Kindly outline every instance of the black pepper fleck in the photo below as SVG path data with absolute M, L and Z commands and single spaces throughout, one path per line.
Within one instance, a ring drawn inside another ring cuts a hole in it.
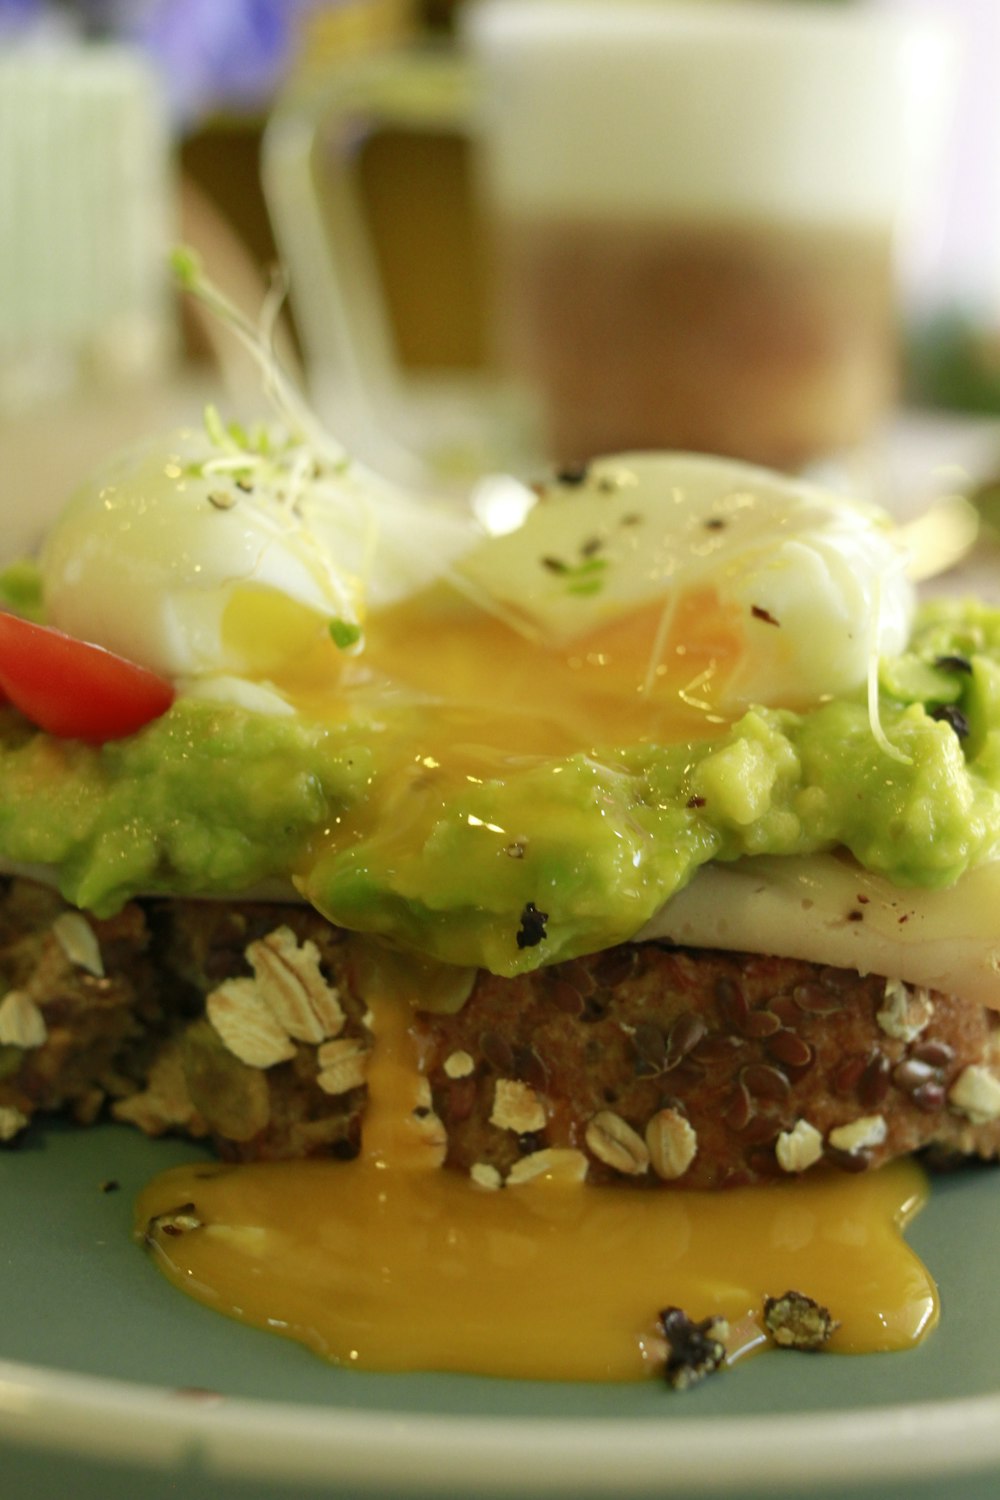
M 528 901 L 522 911 L 519 928 L 516 935 L 516 942 L 519 949 L 533 947 L 540 943 L 547 935 L 548 913 L 540 911 L 533 902 Z
M 588 475 L 588 468 L 587 464 L 565 466 L 557 471 L 556 478 L 559 483 L 570 486 L 578 486 L 584 484 Z
M 699 808 L 705 806 L 706 800 L 704 796 L 698 795 L 694 795 L 689 797 L 686 803 L 686 807 L 690 809 Z
M 780 622 L 766 608 L 756 605 L 751 605 L 751 612 L 752 616 L 757 619 L 774 626 L 780 627 Z
M 345 1137 L 333 1142 L 330 1147 L 330 1153 L 336 1160 L 347 1161 L 356 1159 L 360 1154 L 360 1141 Z
M 659 1321 L 667 1346 L 664 1374 L 667 1383 L 675 1389 L 686 1389 L 723 1367 L 725 1359 L 724 1341 L 730 1331 L 724 1319 L 712 1316 L 695 1323 L 678 1307 L 668 1307 L 660 1312 Z
M 970 730 L 968 718 L 956 705 L 946 704 L 934 708 L 930 712 L 930 717 L 937 722 L 944 722 L 948 724 L 960 740 L 968 737 Z

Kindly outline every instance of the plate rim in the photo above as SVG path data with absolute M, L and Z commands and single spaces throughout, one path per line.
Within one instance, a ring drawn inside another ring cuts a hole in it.
M 575 1418 L 476 1416 L 394 1410 L 341 1410 L 166 1387 L 62 1371 L 0 1358 L 0 1442 L 168 1470 L 198 1463 L 216 1478 L 312 1481 L 372 1489 L 404 1480 L 409 1490 L 422 1485 L 443 1495 L 521 1491 L 527 1474 L 540 1495 L 571 1488 L 576 1495 L 661 1493 L 666 1472 L 673 1487 L 699 1493 L 733 1486 L 767 1485 L 783 1490 L 808 1482 L 871 1483 L 974 1472 L 1000 1464 L 1000 1394 L 809 1413 L 676 1419 L 660 1426 L 646 1420 L 599 1417 L 581 1425 Z

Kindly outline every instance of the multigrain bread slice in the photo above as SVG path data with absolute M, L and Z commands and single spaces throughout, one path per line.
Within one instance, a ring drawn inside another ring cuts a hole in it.
M 23 880 L 0 882 L 0 1139 L 13 1140 L 36 1113 L 61 1112 L 84 1124 L 106 1114 L 156 1135 L 172 1132 L 210 1139 L 220 1155 L 232 1159 L 357 1154 L 364 1097 L 363 1068 L 334 1069 L 335 1053 L 350 1047 L 362 1060 L 370 1039 L 361 1018 L 364 1008 L 351 983 L 344 934 L 305 908 L 254 903 L 130 902 L 115 919 L 101 921 L 68 908 L 53 891 Z
M 949 995 L 795 960 L 644 945 L 619 947 L 512 979 L 477 973 L 466 1000 L 452 1013 L 417 1011 L 413 1016 L 414 1055 L 426 1082 L 419 1111 L 441 1132 L 445 1162 L 487 1186 L 525 1178 L 557 1161 L 596 1182 L 719 1189 L 828 1169 L 858 1172 L 923 1148 L 988 1158 L 1000 1154 L 1000 1016 Z M 316 1155 L 351 1157 L 359 1151 L 373 1036 L 354 943 L 310 909 L 263 902 L 137 901 L 106 922 L 81 915 L 45 888 L 12 879 L 0 891 L 0 1136 L 13 1140 L 36 1113 L 62 1111 L 85 1123 L 106 1114 L 157 1135 L 169 1131 L 207 1139 L 224 1159 L 254 1160 Z
M 591 1181 L 622 1180 L 712 1188 L 750 1184 L 825 1165 L 856 1172 L 930 1145 L 989 1157 L 1000 1149 L 1000 1017 L 947 996 L 794 960 L 646 945 L 625 946 L 510 981 L 480 974 L 469 1001 L 454 1017 L 423 1017 L 424 1063 L 455 1166 L 489 1162 L 503 1177 L 526 1151 L 569 1145 L 585 1151 Z M 541 1103 L 546 1122 L 540 1130 L 517 1129 L 533 1099 Z M 515 1080 L 524 1087 L 512 1096 L 503 1080 Z

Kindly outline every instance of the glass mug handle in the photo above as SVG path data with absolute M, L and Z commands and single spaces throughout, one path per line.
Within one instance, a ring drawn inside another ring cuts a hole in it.
M 476 89 L 472 64 L 449 49 L 411 47 L 345 64 L 306 93 L 291 94 L 278 104 L 265 133 L 262 155 L 262 183 L 279 251 L 287 267 L 314 402 L 355 453 L 418 482 L 441 482 L 441 462 L 429 456 L 421 436 L 413 389 L 395 357 L 388 313 L 360 195 L 359 149 L 367 137 L 383 130 L 471 134 Z M 461 434 L 489 421 L 480 391 L 472 381 L 463 391 L 449 391 L 451 429 Z M 474 448 L 482 447 L 481 434 L 471 439 Z M 409 416 L 411 441 L 404 437 Z

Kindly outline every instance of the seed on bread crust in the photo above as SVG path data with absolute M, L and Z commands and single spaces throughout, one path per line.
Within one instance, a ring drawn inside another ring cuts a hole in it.
M 275 1016 L 253 979 L 238 977 L 222 982 L 206 999 L 206 1013 L 210 1022 L 229 1051 L 250 1067 L 265 1069 L 293 1058 L 296 1052 L 295 1044 Z
M 572 1149 L 560 1149 L 544 1148 L 524 1156 L 514 1163 L 506 1177 L 506 1184 L 510 1187 L 515 1187 L 543 1176 L 562 1182 L 581 1182 L 586 1178 L 588 1170 L 588 1160 L 582 1152 Z
M 887 1123 L 882 1115 L 862 1117 L 831 1130 L 828 1135 L 829 1144 L 836 1150 L 850 1154 L 868 1150 L 883 1144 L 887 1136 L 888 1130 Z
M 43 1046 L 47 1036 L 47 1029 L 43 1014 L 35 1003 L 23 990 L 10 989 L 0 1002 L 0 1044 L 14 1046 L 24 1050 Z
M 515 1079 L 501 1078 L 496 1080 L 490 1123 L 502 1129 L 509 1130 L 518 1135 L 530 1134 L 544 1129 L 547 1121 L 544 1105 L 530 1086 Z
M 329 986 L 321 973 L 319 950 L 309 939 L 300 944 L 289 927 L 282 925 L 246 947 L 246 957 L 254 972 L 254 982 L 278 1023 L 289 1037 L 314 1045 L 340 1034 L 345 1020 L 337 991 Z
M 925 1030 L 933 1017 L 934 1006 L 928 989 L 921 987 L 911 987 L 896 979 L 886 980 L 884 1004 L 875 1017 L 883 1031 L 888 1035 L 904 1042 L 912 1042 Z
M 964 1114 L 974 1123 L 983 1124 L 1000 1118 L 1000 1079 L 987 1068 L 977 1065 L 970 1065 L 962 1071 L 948 1093 L 948 1100 L 952 1107 Z
M 698 1148 L 697 1134 L 685 1116 L 675 1109 L 667 1108 L 657 1112 L 647 1123 L 645 1137 L 650 1162 L 657 1176 L 666 1181 L 673 1181 L 683 1177 L 696 1157 Z
M 318 1069 L 317 1084 L 326 1094 L 339 1095 L 362 1086 L 366 1080 L 369 1058 L 369 1047 L 358 1037 L 343 1037 L 324 1042 L 317 1048 L 316 1057 Z
M 68 910 L 60 914 L 52 924 L 52 932 L 68 960 L 95 977 L 104 977 L 105 970 L 99 942 L 91 924 L 80 912 Z
M 807 1119 L 799 1118 L 790 1130 L 779 1133 L 775 1146 L 776 1160 L 783 1171 L 795 1174 L 808 1170 L 823 1158 L 823 1136 Z
M 636 1176 L 646 1173 L 650 1162 L 650 1153 L 643 1139 L 622 1117 L 611 1111 L 605 1110 L 593 1116 L 586 1126 L 585 1139 L 588 1148 L 597 1159 L 623 1175 Z

